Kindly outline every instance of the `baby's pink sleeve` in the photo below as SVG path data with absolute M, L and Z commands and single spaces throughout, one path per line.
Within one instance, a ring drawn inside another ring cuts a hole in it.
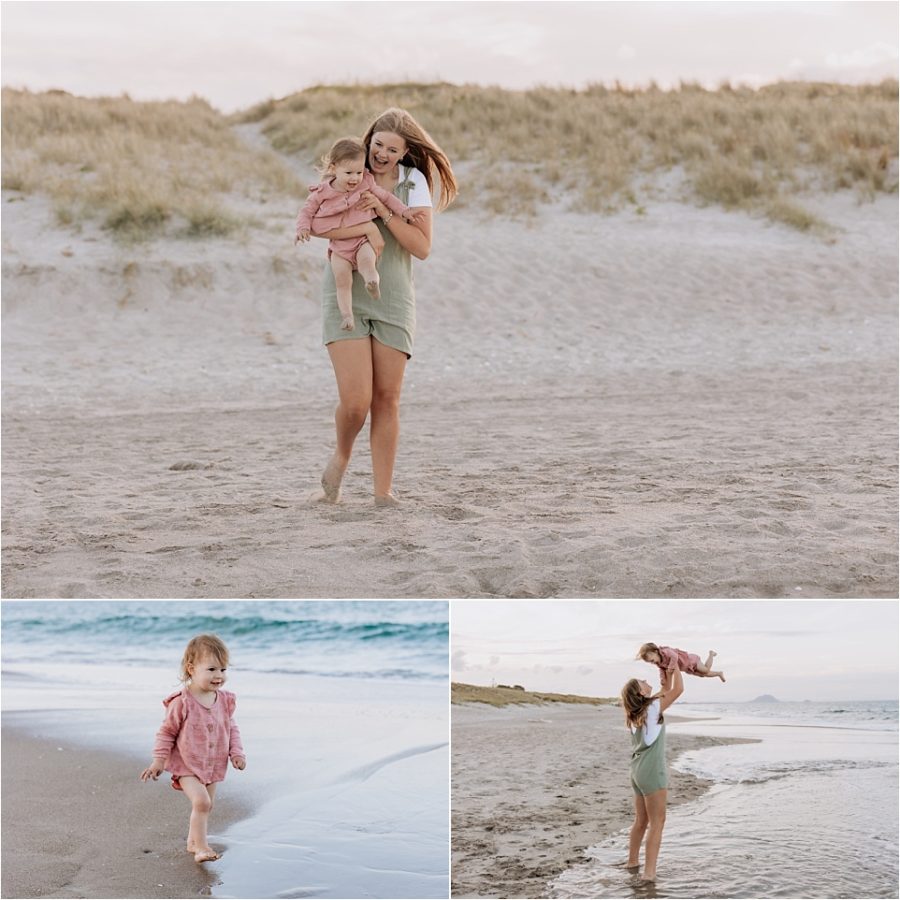
M 245 755 L 238 726 L 232 719 L 230 724 L 229 741 L 229 758 L 241 757 L 245 757 Z M 233 694 L 228 697 L 229 703 L 229 716 L 233 716 L 236 706 L 236 698 Z
M 377 185 L 371 175 L 367 173 L 366 179 L 371 179 L 371 184 L 367 184 L 368 189 L 383 203 L 393 212 L 398 215 L 405 215 L 409 212 L 409 208 L 405 205 L 392 193 Z
M 153 753 L 154 758 L 168 759 L 180 732 L 185 718 L 184 701 L 182 697 L 176 697 L 166 704 L 166 716 L 156 735 Z
M 316 186 L 312 186 L 310 195 L 306 202 L 300 210 L 297 217 L 296 226 L 296 232 L 299 236 L 300 231 L 304 229 L 312 231 L 312 221 L 322 202 L 323 198 L 320 191 L 316 190 Z

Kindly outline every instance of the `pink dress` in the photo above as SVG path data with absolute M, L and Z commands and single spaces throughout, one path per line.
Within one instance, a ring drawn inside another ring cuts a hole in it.
M 378 186 L 370 172 L 366 171 L 360 184 L 351 192 L 341 192 L 332 187 L 330 179 L 310 186 L 310 195 L 297 217 L 296 230 L 298 235 L 301 230 L 307 229 L 312 233 L 320 235 L 336 228 L 364 224 L 377 217 L 374 209 L 360 210 L 354 208 L 361 198 L 363 192 L 370 191 L 396 215 L 406 215 L 410 210 L 395 195 Z M 368 239 L 364 237 L 329 240 L 328 257 L 333 252 L 350 262 L 356 268 L 356 252 Z
M 661 658 L 661 663 L 658 667 L 662 684 L 666 684 L 667 672 L 676 668 L 687 674 L 697 674 L 697 665 L 701 663 L 699 655 L 689 653 L 680 649 L 663 646 L 658 647 Z
M 223 690 L 217 692 L 216 701 L 211 708 L 205 708 L 188 689 L 184 688 L 170 695 L 162 701 L 166 711 L 165 718 L 156 736 L 153 757 L 166 759 L 165 769 L 172 774 L 173 787 L 181 791 L 178 779 L 185 775 L 193 775 L 204 784 L 224 781 L 229 758 L 244 756 L 239 730 L 232 718 L 237 700 L 233 693 Z

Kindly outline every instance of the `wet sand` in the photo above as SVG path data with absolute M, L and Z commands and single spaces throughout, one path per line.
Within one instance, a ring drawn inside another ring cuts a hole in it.
M 584 858 L 582 851 L 631 824 L 635 805 L 628 777 L 630 742 L 620 709 L 608 707 L 590 708 L 565 704 L 494 709 L 478 704 L 452 706 L 451 892 L 453 897 L 546 897 L 548 881 Z M 712 783 L 672 770 L 670 761 L 682 751 L 736 741 L 707 737 L 670 734 L 666 735 L 669 770 L 669 806 L 677 806 L 701 796 Z
M 185 849 L 190 807 L 183 797 L 140 783 L 138 775 L 149 760 L 76 746 L 66 741 L 37 738 L 8 724 L 9 716 L 5 714 L 2 732 L 2 829 L 2 893 L 4 897 L 179 898 L 207 895 L 216 883 L 215 863 L 198 865 Z M 249 811 L 231 797 L 218 798 L 210 820 L 211 845 L 219 851 L 214 835 Z
M 473 205 L 437 217 L 433 254 L 415 265 L 419 332 L 404 387 L 395 488 L 403 510 L 373 507 L 367 431 L 360 435 L 338 507 L 308 503 L 332 451 L 335 385 L 320 335 L 318 290 L 325 248 L 290 243 L 295 210 L 273 203 L 256 211 L 262 224 L 242 240 L 156 241 L 137 247 L 116 244 L 90 224 L 79 233 L 57 229 L 38 197 L 3 205 L 3 590 L 6 597 L 896 597 L 898 592 L 897 425 L 897 204 L 890 196 L 862 205 L 850 193 L 809 198 L 806 205 L 839 227 L 832 243 L 745 215 L 673 202 L 649 203 L 645 215 L 584 216 L 550 208 L 532 222 L 485 218 Z M 528 250 L 528 272 L 516 262 Z

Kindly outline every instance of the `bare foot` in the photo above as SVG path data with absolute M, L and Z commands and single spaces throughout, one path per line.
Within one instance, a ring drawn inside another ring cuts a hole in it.
M 718 676 L 724 684 L 726 680 L 723 672 L 718 672 Z
M 366 283 L 366 289 L 370 296 L 375 300 L 380 300 L 380 287 L 378 279 L 376 275 L 376 279 Z
M 710 650 L 708 655 L 712 658 L 716 657 L 718 654 L 714 651 Z
M 195 862 L 199 863 L 216 860 L 219 858 L 219 854 L 209 847 L 203 847 L 195 849 L 194 856 Z
M 354 331 L 354 320 L 352 315 L 350 316 L 343 316 L 341 324 L 341 330 Z
M 380 507 L 398 507 L 402 505 L 400 501 L 392 494 L 386 494 L 388 495 L 375 496 L 374 499 L 375 506 Z
M 323 501 L 331 503 L 338 503 L 340 499 L 341 488 L 341 484 L 344 472 L 344 468 L 332 457 L 325 469 L 321 478 L 321 483 L 324 494 Z

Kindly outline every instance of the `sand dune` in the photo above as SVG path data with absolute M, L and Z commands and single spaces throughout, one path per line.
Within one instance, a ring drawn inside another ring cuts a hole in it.
M 583 216 L 551 208 L 532 222 L 483 217 L 473 203 L 438 217 L 432 257 L 416 265 L 419 332 L 405 387 L 396 485 L 404 510 L 377 510 L 371 505 L 368 450 L 362 434 L 338 508 L 308 503 L 329 453 L 335 392 L 327 355 L 320 344 L 317 288 L 325 246 L 291 246 L 292 207 L 259 209 L 262 224 L 241 241 L 157 241 L 139 246 L 116 245 L 98 230 L 58 231 L 39 197 L 3 205 L 3 590 L 6 597 L 508 597 L 876 597 L 897 595 L 897 203 L 889 196 L 861 206 L 848 194 L 808 200 L 807 205 L 841 228 L 831 242 L 740 214 L 659 201 L 643 215 Z

